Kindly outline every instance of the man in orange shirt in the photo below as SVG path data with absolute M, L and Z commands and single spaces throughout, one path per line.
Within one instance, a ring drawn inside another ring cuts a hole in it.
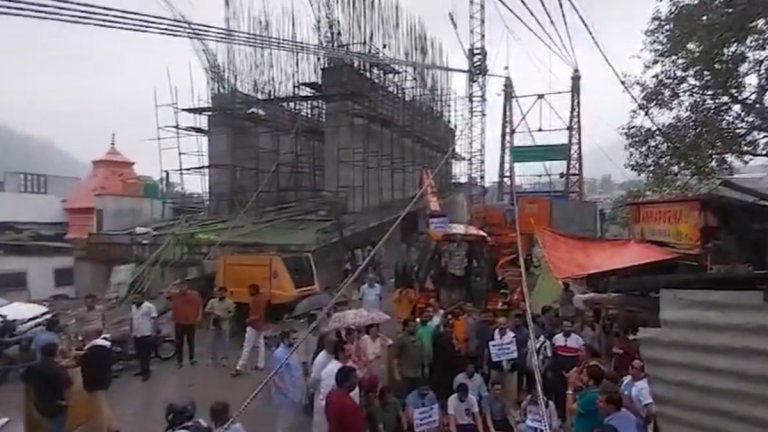
M 231 376 L 236 376 L 242 374 L 246 368 L 250 360 L 251 350 L 255 345 L 258 351 L 256 369 L 261 370 L 265 368 L 265 346 L 264 333 L 266 326 L 266 321 L 265 317 L 268 300 L 267 296 L 260 294 L 260 287 L 256 284 L 249 285 L 249 293 L 251 298 L 249 308 L 249 316 L 246 322 L 246 333 L 240 358 Z
M 181 283 L 177 290 L 171 290 L 167 298 L 170 300 L 171 306 L 172 319 L 175 329 L 175 339 L 177 364 L 180 369 L 183 364 L 183 358 L 184 340 L 186 340 L 188 348 L 188 356 L 190 365 L 196 364 L 195 355 L 195 333 L 196 325 L 202 320 L 203 303 L 199 294 L 194 290 L 190 290 L 186 283 Z

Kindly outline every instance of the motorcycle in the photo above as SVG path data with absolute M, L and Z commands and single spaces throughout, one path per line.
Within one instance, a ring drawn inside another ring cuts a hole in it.
M 117 373 L 125 369 L 127 364 L 137 360 L 137 356 L 133 346 L 133 341 L 128 337 L 121 337 L 111 339 L 112 352 L 114 363 L 113 368 L 113 372 Z M 175 341 L 173 337 L 166 335 L 158 335 L 154 337 L 154 348 L 153 352 L 155 357 L 161 360 L 166 361 L 175 357 L 176 351 Z
M 133 344 L 132 338 L 126 335 L 116 336 L 105 335 L 110 341 L 113 363 L 112 370 L 113 374 L 117 375 L 138 359 Z M 176 353 L 175 341 L 173 337 L 166 335 L 156 335 L 154 338 L 154 348 L 153 352 L 155 357 L 164 361 L 174 358 Z M 78 349 L 84 349 L 85 343 L 81 336 L 77 340 Z

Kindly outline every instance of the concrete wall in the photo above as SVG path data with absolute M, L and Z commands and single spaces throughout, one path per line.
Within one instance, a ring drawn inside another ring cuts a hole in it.
M 213 97 L 214 114 L 208 117 L 209 140 L 210 186 L 213 213 L 222 216 L 236 212 L 262 184 L 274 163 L 279 160 L 278 171 L 263 186 L 254 208 L 313 197 L 325 192 L 345 200 L 350 211 L 363 211 L 411 196 L 419 186 L 419 171 L 422 166 L 435 167 L 454 143 L 454 131 L 441 118 L 411 102 L 407 102 L 349 66 L 335 66 L 323 70 L 322 84 L 325 101 L 325 118 L 323 123 L 291 112 L 276 104 L 241 95 L 218 94 Z M 436 178 L 439 185 L 449 185 L 452 167 L 447 163 Z
M 563 198 L 551 198 L 551 225 L 553 229 L 565 234 L 589 237 L 598 237 L 599 233 L 598 224 L 598 220 L 597 203 L 593 202 L 570 200 Z
M 80 179 L 76 177 L 54 176 L 55 175 L 34 174 L 44 176 L 47 190 L 46 194 L 55 196 L 61 199 L 65 199 L 70 196 L 79 183 Z M 5 192 L 21 192 L 21 175 L 25 173 L 15 172 L 5 172 L 3 180 L 4 188 Z
M 749 292 L 676 290 L 663 289 L 661 293 L 660 306 L 661 329 L 642 329 L 640 336 L 641 351 L 646 362 L 652 393 L 659 410 L 660 426 L 664 431 L 685 432 L 762 432 L 768 429 L 768 323 L 768 308 L 764 291 Z
M 54 223 L 67 223 L 67 216 L 63 209 L 62 201 L 57 196 L 7 192 L 0 192 L 0 222 Z
M 162 201 L 149 198 L 105 195 L 95 197 L 95 205 L 97 209 L 103 211 L 103 224 L 100 231 L 122 230 L 151 222 L 160 220 L 162 216 Z
M 19 272 L 27 272 L 27 292 L 12 292 L 7 294 L 0 290 L 0 296 L 15 300 L 44 300 L 56 295 L 65 295 L 71 297 L 75 297 L 75 289 L 74 285 L 59 287 L 55 287 L 54 280 L 54 269 L 74 268 L 74 258 L 70 256 L 22 256 L 0 255 L 0 272 L 12 273 Z
M 324 160 L 324 184 L 327 191 L 346 199 L 348 210 L 355 212 L 368 210 L 389 202 L 412 196 L 418 190 L 420 169 L 424 166 L 435 168 L 454 143 L 454 131 L 441 119 L 382 87 L 351 67 L 344 65 L 325 68 L 322 75 L 323 92 L 327 95 L 349 95 L 349 97 L 329 99 L 326 105 Z M 451 163 L 447 163 L 435 178 L 439 186 L 447 186 L 450 181 Z
M 112 265 L 101 261 L 94 261 L 77 258 L 74 263 L 75 273 L 75 281 L 77 297 L 83 297 L 85 294 L 92 293 L 99 295 L 104 293 L 108 285 Z
M 82 259 L 78 258 L 74 263 L 75 272 L 76 296 L 81 297 L 89 293 L 93 293 L 99 296 L 103 296 L 107 291 L 114 264 L 100 261 Z M 194 276 L 198 275 L 197 268 L 168 267 L 164 267 L 155 271 L 149 285 L 149 291 L 151 296 L 158 296 L 172 283 L 177 280 L 190 276 Z
M 231 112 L 213 114 L 208 117 L 210 177 L 209 182 L 213 214 L 224 215 L 234 213 L 249 200 L 256 190 L 263 186 L 253 208 L 310 198 L 319 194 L 322 189 L 322 139 L 319 128 L 308 118 L 297 116 L 274 104 L 262 104 L 255 108 L 238 99 L 234 99 L 228 95 L 214 95 L 213 106 L 223 110 L 226 106 L 237 105 L 239 114 Z M 268 175 L 277 161 L 278 163 L 274 174 Z

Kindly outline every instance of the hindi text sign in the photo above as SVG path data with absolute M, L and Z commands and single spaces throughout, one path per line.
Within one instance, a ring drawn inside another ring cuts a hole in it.
M 511 338 L 503 340 L 493 340 L 489 342 L 489 348 L 491 360 L 495 362 L 513 360 L 518 358 L 516 342 L 514 338 Z
M 438 428 L 440 424 L 440 414 L 439 405 L 427 406 L 429 407 L 418 408 L 413 411 L 413 420 L 415 432 L 424 432 L 433 429 Z

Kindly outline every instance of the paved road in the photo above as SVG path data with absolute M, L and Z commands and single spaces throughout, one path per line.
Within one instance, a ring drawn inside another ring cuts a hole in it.
M 266 374 L 262 372 L 256 372 L 235 378 L 229 376 L 230 369 L 221 367 L 207 366 L 201 362 L 194 367 L 186 366 L 182 370 L 177 369 L 174 361 L 155 363 L 152 379 L 145 383 L 133 377 L 131 371 L 127 371 L 115 381 L 109 392 L 109 397 L 122 430 L 127 431 L 148 432 L 161 431 L 164 425 L 163 414 L 165 403 L 187 396 L 195 399 L 201 414 L 206 418 L 208 408 L 212 402 L 219 400 L 228 401 L 235 410 L 257 385 Z M 15 378 L 12 382 L 0 385 L 0 417 L 8 416 L 13 420 L 1 432 L 24 432 L 22 421 L 22 387 L 19 381 Z M 268 391 L 256 399 L 242 417 L 242 424 L 250 431 L 274 431 L 274 412 L 271 407 Z M 298 431 L 308 430 L 310 419 L 303 419 L 297 423 Z
M 266 372 L 255 372 L 235 378 L 229 377 L 230 368 L 205 366 L 207 334 L 197 334 L 199 364 L 193 367 L 185 365 L 181 370 L 177 369 L 174 361 L 161 362 L 154 359 L 152 379 L 145 383 L 132 376 L 132 370 L 126 371 L 115 381 L 109 392 L 109 397 L 121 428 L 125 431 L 152 432 L 162 430 L 165 403 L 189 396 L 197 402 L 199 413 L 207 419 L 207 410 L 211 403 L 220 400 L 228 401 L 235 411 L 265 376 Z M 10 416 L 13 420 L 0 432 L 24 432 L 22 416 L 22 385 L 16 377 L 10 383 L 0 384 L 0 417 Z M 265 392 L 257 397 L 241 418 L 243 425 L 250 431 L 273 431 L 275 427 L 274 418 L 275 413 L 271 406 L 268 387 Z M 383 307 L 386 312 L 390 312 L 393 288 L 391 282 L 385 286 Z M 309 418 L 303 417 L 296 423 L 296 432 L 304 432 L 310 429 L 311 422 Z M 231 359 L 237 359 L 240 345 L 233 341 Z M 387 334 L 393 336 L 395 324 L 391 322 L 384 326 Z

